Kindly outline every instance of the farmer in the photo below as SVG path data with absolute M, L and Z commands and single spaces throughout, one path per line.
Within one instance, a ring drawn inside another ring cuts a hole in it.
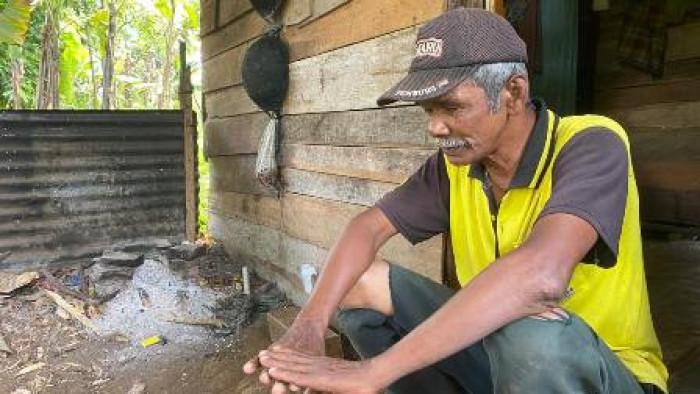
M 243 366 L 246 373 L 260 373 L 261 382 L 271 385 L 273 394 L 302 388 L 337 393 L 376 393 L 386 389 L 392 393 L 666 393 L 667 374 L 651 319 L 643 266 L 637 193 L 625 131 L 614 121 L 597 115 L 558 117 L 541 99 L 530 99 L 526 46 L 506 20 L 488 11 L 462 8 L 447 12 L 423 26 L 418 33 L 415 55 L 407 76 L 378 100 L 379 105 L 406 100 L 420 105 L 429 117 L 429 133 L 439 141 L 440 150 L 403 184 L 348 224 L 329 256 L 310 299 L 284 337 Z M 449 230 L 460 289 L 456 291 L 396 265 L 377 260 L 377 250 L 397 232 L 414 244 Z M 321 357 L 326 327 L 339 307 L 337 321 L 363 359 L 357 362 Z

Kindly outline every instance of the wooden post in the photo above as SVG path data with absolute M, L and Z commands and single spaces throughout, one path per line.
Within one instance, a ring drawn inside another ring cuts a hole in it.
M 186 61 L 186 43 L 180 40 L 180 71 L 179 94 L 180 106 L 183 112 L 184 134 L 185 196 L 185 234 L 188 241 L 196 241 L 198 230 L 198 194 L 197 129 L 197 116 L 192 107 L 192 99 L 193 87 L 190 79 L 191 71 Z

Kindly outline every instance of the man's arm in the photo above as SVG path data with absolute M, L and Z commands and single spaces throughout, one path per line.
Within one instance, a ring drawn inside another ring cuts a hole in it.
M 334 392 L 376 392 L 402 376 L 432 364 L 474 343 L 499 328 L 515 320 L 547 311 L 557 306 L 560 298 L 567 287 L 576 264 L 594 244 L 597 238 L 596 230 L 585 220 L 570 214 L 558 213 L 544 216 L 536 223 L 528 240 L 519 248 L 497 260 L 460 291 L 432 316 L 389 350 L 373 359 L 358 364 L 325 358 L 314 358 L 287 351 L 267 352 L 261 362 L 270 368 L 271 376 L 318 390 Z
M 545 312 L 557 306 L 560 299 L 567 287 L 576 265 L 594 244 L 598 235 L 589 223 L 575 216 L 567 214 L 553 214 L 540 219 L 534 227 L 530 237 L 520 248 L 496 261 L 459 292 L 431 317 L 388 351 L 376 358 L 373 362 L 379 371 L 390 371 L 391 380 L 434 363 L 476 342 L 504 325 L 524 317 Z M 429 342 L 431 346 L 427 348 L 421 344 Z
M 346 227 L 330 253 L 326 263 L 308 302 L 303 308 L 300 314 L 301 318 L 315 321 L 323 325 L 325 330 L 331 317 L 342 300 L 359 278 L 375 260 L 378 252 L 384 243 L 397 233 L 397 231 L 381 210 L 373 206 L 353 219 Z
M 380 209 L 372 207 L 350 221 L 332 249 L 308 302 L 303 308 L 292 325 L 282 338 L 273 345 L 294 349 L 309 354 L 322 354 L 325 334 L 330 319 L 343 298 L 375 259 L 378 251 L 385 242 L 398 232 Z M 259 370 L 259 360 L 257 356 L 244 365 L 244 372 L 251 375 Z M 261 375 L 261 382 L 270 383 L 267 375 Z

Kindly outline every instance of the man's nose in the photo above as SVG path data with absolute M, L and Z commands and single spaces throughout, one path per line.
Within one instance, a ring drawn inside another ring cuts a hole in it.
M 429 131 L 432 137 L 438 138 L 439 137 L 447 137 L 450 133 L 449 129 L 443 120 L 441 120 L 438 116 L 432 115 L 429 120 Z

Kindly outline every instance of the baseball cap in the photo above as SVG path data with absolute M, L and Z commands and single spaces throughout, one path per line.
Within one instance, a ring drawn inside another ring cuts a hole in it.
M 526 45 L 508 21 L 493 12 L 474 8 L 458 8 L 449 11 L 429 21 L 419 29 L 415 46 L 415 54 L 407 75 L 378 99 L 377 104 L 382 106 L 398 101 L 419 101 L 431 99 L 447 93 L 467 78 L 472 65 L 505 62 L 527 62 Z

